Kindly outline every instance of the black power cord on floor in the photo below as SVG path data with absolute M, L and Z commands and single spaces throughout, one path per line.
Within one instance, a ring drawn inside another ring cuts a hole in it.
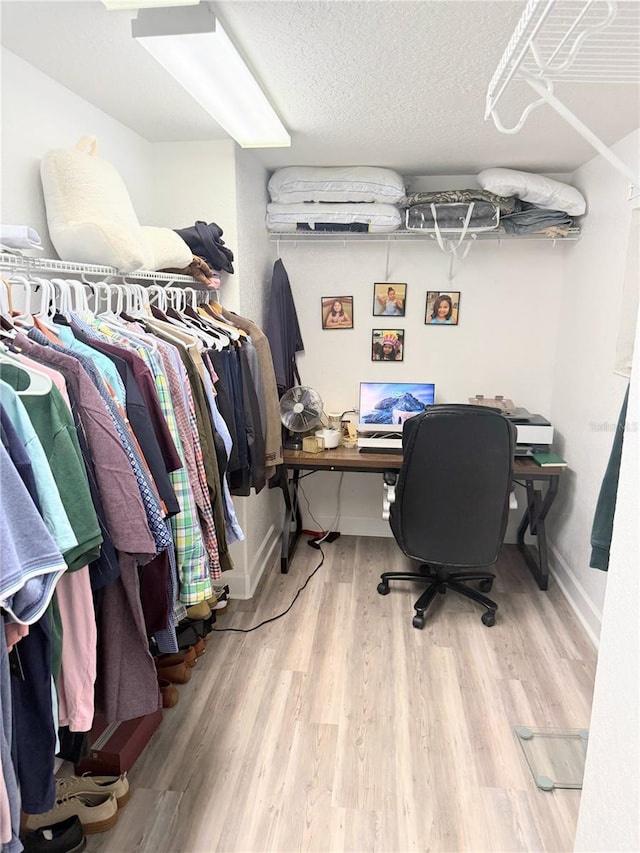
M 295 603 L 301 593 L 306 587 L 310 581 L 323 565 L 325 557 L 324 553 L 319 544 L 315 545 L 322 554 L 321 561 L 309 575 L 302 586 L 298 589 L 293 599 L 288 607 L 283 612 L 263 621 L 249 629 L 233 628 L 216 628 L 212 629 L 212 633 L 219 632 L 227 632 L 248 633 L 252 632 L 265 625 L 275 621 L 281 618 L 289 612 Z
M 214 628 L 211 632 L 225 632 L 250 633 L 265 625 L 280 619 L 289 612 L 302 592 L 324 563 L 325 555 L 321 546 L 325 541 L 333 542 L 340 536 L 339 532 L 330 530 L 323 534 L 309 540 L 307 544 L 320 551 L 322 556 L 319 563 L 306 579 L 303 585 L 299 588 L 290 604 L 285 610 L 273 617 L 264 620 L 251 628 L 246 629 L 236 628 Z M 341 472 L 338 485 L 336 514 L 332 526 L 338 526 L 340 515 L 340 496 L 344 472 Z M 308 499 L 301 485 L 300 491 L 306 503 L 309 514 L 314 523 L 319 526 L 311 511 Z

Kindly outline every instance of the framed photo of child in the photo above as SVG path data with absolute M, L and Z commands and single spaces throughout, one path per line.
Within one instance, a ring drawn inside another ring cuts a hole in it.
M 373 314 L 377 316 L 405 316 L 406 294 L 407 287 L 406 283 L 390 283 L 374 283 L 374 290 Z
M 372 329 L 372 342 L 371 361 L 403 361 L 404 355 L 404 329 Z
M 460 292 L 446 291 L 429 291 L 427 295 L 426 303 L 425 324 L 432 325 L 457 325 L 459 320 Z
M 353 329 L 353 296 L 333 296 L 331 297 L 322 297 L 322 328 L 325 330 L 338 329 Z

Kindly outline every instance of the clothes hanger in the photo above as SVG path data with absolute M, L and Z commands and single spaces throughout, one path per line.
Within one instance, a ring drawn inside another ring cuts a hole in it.
M 53 284 L 49 279 L 40 277 L 30 277 L 31 286 L 35 285 L 36 289 L 40 289 L 40 303 L 37 311 L 33 312 L 33 317 L 49 329 L 54 331 L 53 325 L 51 320 L 52 314 L 52 308 L 55 308 L 55 292 Z
M 150 350 L 154 355 L 158 350 L 157 343 L 144 332 L 140 333 L 133 329 L 122 315 L 124 313 L 128 315 L 135 314 L 139 287 L 141 292 L 147 289 L 123 279 L 123 283 L 116 285 L 108 285 L 112 292 L 112 288 L 116 288 L 116 306 L 114 312 L 105 312 L 97 318 L 133 344 L 139 344 Z M 144 318 L 148 319 L 148 314 L 144 313 Z M 141 299 L 145 297 L 140 293 Z
M 102 283 L 106 289 L 107 297 L 107 303 L 104 311 L 95 314 L 103 321 L 115 323 L 117 325 L 122 325 L 122 319 L 118 316 L 123 309 L 123 293 L 119 285 L 106 281 Z M 115 307 L 112 311 L 112 305 L 115 297 Z
M 19 374 L 26 374 L 29 380 L 28 387 L 19 390 L 14 389 L 19 396 L 41 396 L 47 394 L 51 389 L 52 385 L 52 381 L 50 377 L 30 364 L 28 365 L 23 362 L 19 362 L 0 344 L 0 363 L 10 364 L 17 370 Z
M 22 287 L 24 295 L 24 306 L 13 318 L 13 322 L 20 322 L 32 324 L 32 317 L 30 312 L 31 306 L 31 298 L 33 291 L 30 280 L 24 275 L 18 274 L 11 275 L 10 283 L 11 287 L 18 284 Z
M 230 322 L 207 309 L 210 303 L 206 303 L 198 308 L 197 312 L 206 324 L 218 329 L 235 341 L 248 337 L 247 333 L 230 323 Z
M 150 304 L 156 304 L 158 308 L 164 312 L 168 308 L 165 290 L 161 285 L 155 283 L 146 288 L 149 295 Z M 151 298 L 155 296 L 155 299 Z
M 65 279 L 53 278 L 50 280 L 54 290 L 54 306 L 63 317 L 68 318 L 73 308 L 72 301 L 72 289 L 71 282 Z
M 225 346 L 229 346 L 229 338 L 223 335 L 217 330 L 206 330 L 195 325 L 185 314 L 180 314 L 177 308 L 173 307 L 173 313 L 167 309 L 167 315 L 169 323 L 189 334 L 198 338 L 204 344 L 208 347 L 212 347 L 219 351 Z M 174 301 L 181 306 L 186 297 L 182 288 L 172 288 L 169 296 L 173 305 Z M 178 313 L 178 317 L 173 315 Z
M 0 280 L 4 286 L 4 291 L 0 289 L 0 313 L 11 315 L 13 312 L 13 304 L 12 300 L 11 287 L 9 283 L 5 278 L 0 276 Z

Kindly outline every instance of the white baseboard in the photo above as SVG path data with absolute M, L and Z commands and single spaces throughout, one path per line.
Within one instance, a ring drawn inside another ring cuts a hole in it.
M 549 545 L 549 569 L 574 613 L 584 628 L 595 649 L 599 649 L 599 639 L 602 615 L 595 606 L 573 571 L 553 545 Z
M 271 565 L 274 558 L 274 552 L 280 548 L 281 528 L 272 524 L 264 537 L 249 567 L 248 573 L 240 572 L 236 569 L 223 575 L 223 581 L 228 585 L 231 598 L 242 600 L 251 599 L 266 568 Z

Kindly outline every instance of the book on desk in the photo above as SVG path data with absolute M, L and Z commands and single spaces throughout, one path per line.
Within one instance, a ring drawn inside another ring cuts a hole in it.
M 567 467 L 568 463 L 559 455 L 553 452 L 532 452 L 531 457 L 540 467 Z

